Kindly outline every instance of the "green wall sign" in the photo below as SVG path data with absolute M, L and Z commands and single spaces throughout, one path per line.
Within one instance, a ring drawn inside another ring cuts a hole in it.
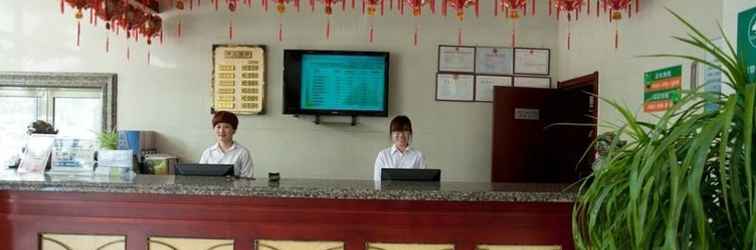
M 750 82 L 756 82 L 756 7 L 747 10 L 738 14 L 738 53 L 745 59 L 747 72 L 748 72 Z
M 682 74 L 682 65 L 680 65 L 647 72 L 644 75 L 644 112 L 654 112 L 666 110 L 674 105 L 681 98 Z

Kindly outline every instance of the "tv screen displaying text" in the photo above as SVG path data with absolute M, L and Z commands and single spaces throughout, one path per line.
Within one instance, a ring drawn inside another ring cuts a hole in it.
M 385 94 L 385 58 L 381 56 L 341 55 L 309 55 L 305 54 L 302 58 L 301 77 L 301 100 L 300 104 L 302 109 L 319 110 L 343 110 L 366 111 L 380 111 L 384 109 Z

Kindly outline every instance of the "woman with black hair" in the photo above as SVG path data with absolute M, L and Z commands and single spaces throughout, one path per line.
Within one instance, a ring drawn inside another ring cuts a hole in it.
M 412 128 L 410 119 L 406 116 L 400 115 L 392 119 L 389 127 L 391 140 L 394 145 L 379 152 L 374 165 L 374 181 L 381 181 L 381 169 L 386 168 L 425 168 L 424 158 L 422 152 L 410 147 L 410 143 L 412 138 Z

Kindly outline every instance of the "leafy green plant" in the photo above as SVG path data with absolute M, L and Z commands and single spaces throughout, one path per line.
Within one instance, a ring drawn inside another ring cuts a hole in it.
M 679 41 L 703 50 L 718 59 L 721 64 L 715 64 L 694 56 L 667 54 L 651 56 L 684 58 L 717 68 L 726 76 L 726 84 L 734 89 L 735 93 L 727 95 L 696 91 L 686 92 L 682 100 L 658 118 L 656 124 L 639 121 L 630 110 L 610 100 L 603 99 L 621 114 L 626 124 L 612 128 L 628 142 L 624 145 L 612 144 L 600 169 L 587 178 L 581 185 L 573 212 L 573 238 L 578 249 L 756 249 L 756 216 L 754 178 L 754 105 L 756 98 L 756 82 L 749 82 L 744 61 L 735 51 L 720 28 L 727 47 L 722 50 L 678 14 L 667 10 L 689 29 L 688 37 L 674 37 Z M 718 111 L 708 112 L 703 109 L 705 103 L 715 103 L 719 105 Z
M 104 149 L 113 150 L 117 149 L 119 136 L 118 132 L 114 130 L 112 130 L 112 131 L 100 133 L 97 138 L 100 148 Z

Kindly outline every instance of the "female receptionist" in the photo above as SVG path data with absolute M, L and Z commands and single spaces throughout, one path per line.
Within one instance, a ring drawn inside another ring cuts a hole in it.
M 400 115 L 392 119 L 389 127 L 390 135 L 393 145 L 379 152 L 374 165 L 374 181 L 381 181 L 381 168 L 425 168 L 424 158 L 421 152 L 409 147 L 412 137 L 412 128 L 410 119 L 406 116 Z
M 210 146 L 203 152 L 200 159 L 200 163 L 207 164 L 234 164 L 234 175 L 240 177 L 253 178 L 253 165 L 250 152 L 247 148 L 232 140 L 238 125 L 238 119 L 236 115 L 230 112 L 224 111 L 218 111 L 213 115 L 212 122 L 214 132 L 216 137 L 217 143 Z

